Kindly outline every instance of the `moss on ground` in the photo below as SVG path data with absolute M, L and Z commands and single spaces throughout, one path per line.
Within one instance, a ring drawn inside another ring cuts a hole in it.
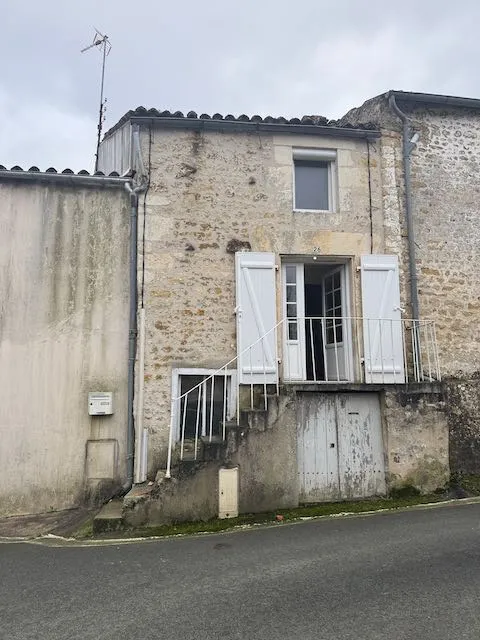
M 305 518 L 309 518 L 350 513 L 354 514 L 389 509 L 399 509 L 411 506 L 443 501 L 448 497 L 444 494 L 435 493 L 427 495 L 402 495 L 393 497 L 364 500 L 307 505 L 292 509 L 280 509 L 274 512 L 241 515 L 237 518 L 225 519 L 215 519 L 197 522 L 182 522 L 166 525 L 154 525 L 135 528 L 128 528 L 115 532 L 95 536 L 102 539 L 112 538 L 159 537 L 221 532 L 241 527 L 248 526 L 296 521 Z M 93 537 L 93 531 L 91 526 L 84 526 L 75 534 L 75 538 L 84 539 Z
M 468 495 L 473 496 L 480 496 L 480 475 L 468 474 L 453 474 L 450 482 L 450 486 L 454 489 L 462 488 Z

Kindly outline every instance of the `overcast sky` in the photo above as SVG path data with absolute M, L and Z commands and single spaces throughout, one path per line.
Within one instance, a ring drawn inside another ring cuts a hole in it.
M 0 164 L 81 169 L 92 169 L 98 107 L 101 55 L 96 49 L 80 55 L 80 49 L 92 41 L 94 25 L 109 36 L 113 46 L 107 62 L 105 94 L 108 100 L 106 128 L 114 124 L 126 111 L 140 105 L 186 111 L 295 116 L 318 113 L 334 119 L 365 100 L 390 88 L 480 97 L 479 46 L 480 3 L 476 0 L 401 0 L 242 0 L 186 0 L 182 2 L 109 0 L 0 0 Z

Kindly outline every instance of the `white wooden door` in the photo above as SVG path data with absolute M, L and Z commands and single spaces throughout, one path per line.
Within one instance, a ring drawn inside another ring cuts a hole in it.
M 346 289 L 345 266 L 341 265 L 333 269 L 323 277 L 323 314 L 326 319 L 323 329 L 323 337 L 325 352 L 325 380 L 330 381 L 343 381 L 351 379 L 351 360 L 350 353 L 351 345 L 349 323 L 345 318 L 348 314 L 347 310 Z
M 333 501 L 341 499 L 340 488 L 336 419 L 335 394 L 320 394 L 307 392 L 297 394 L 298 436 L 297 453 L 300 496 L 301 502 L 312 502 Z
M 405 383 L 404 351 L 403 346 L 403 329 L 401 319 L 398 257 L 393 255 L 366 255 L 361 257 L 361 277 L 364 345 L 365 383 Z
M 363 393 L 359 394 L 338 394 L 336 404 L 338 435 L 340 492 L 343 499 L 351 499 L 385 494 L 386 490 L 383 442 L 379 399 L 377 394 Z
M 298 437 L 297 444 L 298 476 L 300 501 L 305 503 L 369 497 L 386 494 L 383 438 L 382 433 L 379 398 L 377 394 L 364 393 L 348 394 L 323 394 L 306 392 L 297 394 Z
M 276 383 L 278 379 L 278 369 L 276 353 L 276 317 L 275 256 L 271 253 L 260 253 L 238 252 L 236 256 L 237 347 L 239 382 L 243 384 L 251 384 Z
M 298 264 L 283 264 L 282 269 L 283 293 L 283 315 L 286 319 L 283 326 L 284 346 L 284 380 L 306 380 L 305 329 L 305 307 L 304 264 Z

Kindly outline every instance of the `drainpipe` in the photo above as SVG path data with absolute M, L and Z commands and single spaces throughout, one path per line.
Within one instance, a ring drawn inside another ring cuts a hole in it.
M 146 189 L 146 185 L 140 185 L 134 188 L 128 181 L 125 187 L 130 196 L 130 241 L 129 274 L 130 305 L 129 312 L 129 345 L 128 368 L 127 397 L 127 453 L 126 457 L 127 467 L 127 479 L 123 487 L 124 491 L 129 491 L 133 485 L 134 465 L 135 432 L 134 415 L 134 392 L 135 366 L 137 342 L 137 272 L 138 250 L 137 246 L 138 230 L 138 194 Z
M 403 160 L 404 172 L 405 194 L 405 202 L 408 244 L 409 267 L 410 279 L 410 294 L 413 320 L 419 320 L 418 283 L 415 242 L 414 230 L 412 212 L 411 183 L 411 168 L 410 155 L 416 143 L 410 138 L 411 132 L 409 121 L 405 113 L 400 110 L 396 102 L 394 93 L 389 93 L 389 105 L 402 121 L 403 129 Z

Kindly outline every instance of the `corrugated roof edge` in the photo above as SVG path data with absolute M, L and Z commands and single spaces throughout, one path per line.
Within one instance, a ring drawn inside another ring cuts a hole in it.
M 87 170 L 82 170 L 76 173 L 72 170 L 67 168 L 60 172 L 51 166 L 45 171 L 40 171 L 39 167 L 33 166 L 26 170 L 17 165 L 8 170 L 4 165 L 0 165 L 0 180 L 10 180 L 39 181 L 54 182 L 68 184 L 84 184 L 88 186 L 100 185 L 105 186 L 122 186 L 131 180 L 131 177 L 119 176 L 118 172 L 113 172 L 107 175 L 100 171 L 90 174 Z
M 130 110 L 112 127 L 105 134 L 104 139 L 108 138 L 119 128 L 128 122 L 153 124 L 167 128 L 175 128 L 199 130 L 264 131 L 283 133 L 281 132 L 361 138 L 379 138 L 380 133 L 373 124 L 367 124 L 360 128 L 339 124 L 339 121 L 329 120 L 322 116 L 304 116 L 300 118 L 290 118 L 268 116 L 264 118 L 258 115 L 250 116 L 243 114 L 237 117 L 230 114 L 225 116 L 218 113 L 212 115 L 204 114 L 198 116 L 196 112 L 190 111 L 185 115 L 179 111 L 172 112 L 167 110 L 150 109 L 139 107 L 134 110 Z

